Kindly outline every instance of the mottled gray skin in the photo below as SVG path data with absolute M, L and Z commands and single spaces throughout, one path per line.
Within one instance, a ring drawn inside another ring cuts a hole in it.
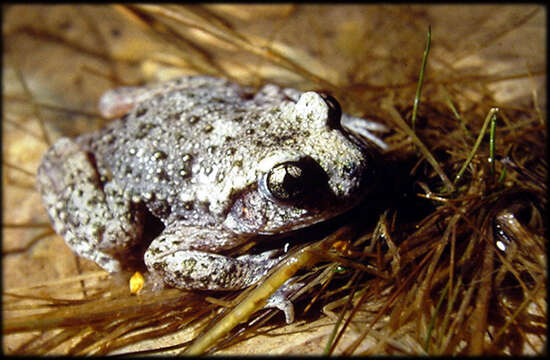
M 102 112 L 106 117 L 128 112 L 101 130 L 72 139 L 62 137 L 44 154 L 37 176 L 38 186 L 55 230 L 77 254 L 94 261 L 110 272 L 118 272 L 132 248 L 142 239 L 145 208 L 164 223 L 165 229 L 150 245 L 144 257 L 148 270 L 169 285 L 185 289 L 240 289 L 255 283 L 281 259 L 269 253 L 231 258 L 221 253 L 259 235 L 280 234 L 330 218 L 354 206 L 366 193 L 370 184 L 367 175 L 372 169 L 367 149 L 351 139 L 341 127 L 339 111 L 319 94 L 267 85 L 257 93 L 221 79 L 197 76 L 187 77 L 148 87 L 123 88 L 106 93 L 99 104 Z M 365 121 L 344 114 L 342 120 L 351 124 Z

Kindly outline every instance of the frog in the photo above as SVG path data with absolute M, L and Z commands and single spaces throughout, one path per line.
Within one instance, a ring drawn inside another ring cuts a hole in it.
M 106 92 L 99 101 L 99 110 L 104 117 L 113 119 L 104 128 L 72 138 L 62 136 L 44 153 L 37 171 L 37 186 L 54 229 L 75 253 L 96 263 L 110 273 L 121 272 L 133 251 L 144 240 L 148 216 L 161 221 L 163 228 L 144 251 L 143 260 L 149 272 L 165 285 L 188 290 L 239 290 L 257 283 L 285 256 L 276 250 L 230 257 L 227 252 L 258 237 L 265 241 L 337 216 L 357 205 L 369 192 L 374 177 L 373 142 L 382 148 L 385 144 L 368 130 L 382 130 L 382 125 L 345 114 L 336 99 L 324 92 L 298 90 L 268 83 L 256 91 L 225 79 L 195 74 L 151 85 L 122 87 Z M 271 299 L 269 303 L 281 308 L 290 319 L 288 301 Z

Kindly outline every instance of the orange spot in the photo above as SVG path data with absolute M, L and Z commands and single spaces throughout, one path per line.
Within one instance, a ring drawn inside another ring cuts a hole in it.
M 136 271 L 132 276 L 129 281 L 131 295 L 137 295 L 142 289 L 144 285 L 144 278 L 140 272 Z
M 347 241 L 337 241 L 332 245 L 334 249 L 345 255 L 351 255 L 352 253 L 352 251 L 350 249 L 350 243 Z

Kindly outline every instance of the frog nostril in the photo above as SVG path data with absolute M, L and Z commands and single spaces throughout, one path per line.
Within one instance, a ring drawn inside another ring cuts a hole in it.
M 343 165 L 342 169 L 344 174 L 349 176 L 354 174 L 356 172 L 357 168 L 354 164 L 348 163 L 347 163 Z

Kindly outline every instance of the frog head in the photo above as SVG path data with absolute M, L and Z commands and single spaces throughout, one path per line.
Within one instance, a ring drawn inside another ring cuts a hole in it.
M 280 142 L 279 146 L 268 149 L 259 160 L 256 170 L 255 183 L 236 195 L 224 223 L 225 227 L 239 233 L 262 234 L 276 234 L 301 228 L 333 217 L 349 209 L 356 204 L 367 194 L 372 181 L 372 167 L 369 148 L 344 130 L 340 123 L 342 114 L 338 103 L 332 97 L 314 92 L 306 92 L 301 95 L 297 102 L 282 108 L 277 123 L 282 125 L 277 127 L 271 135 L 292 140 Z

